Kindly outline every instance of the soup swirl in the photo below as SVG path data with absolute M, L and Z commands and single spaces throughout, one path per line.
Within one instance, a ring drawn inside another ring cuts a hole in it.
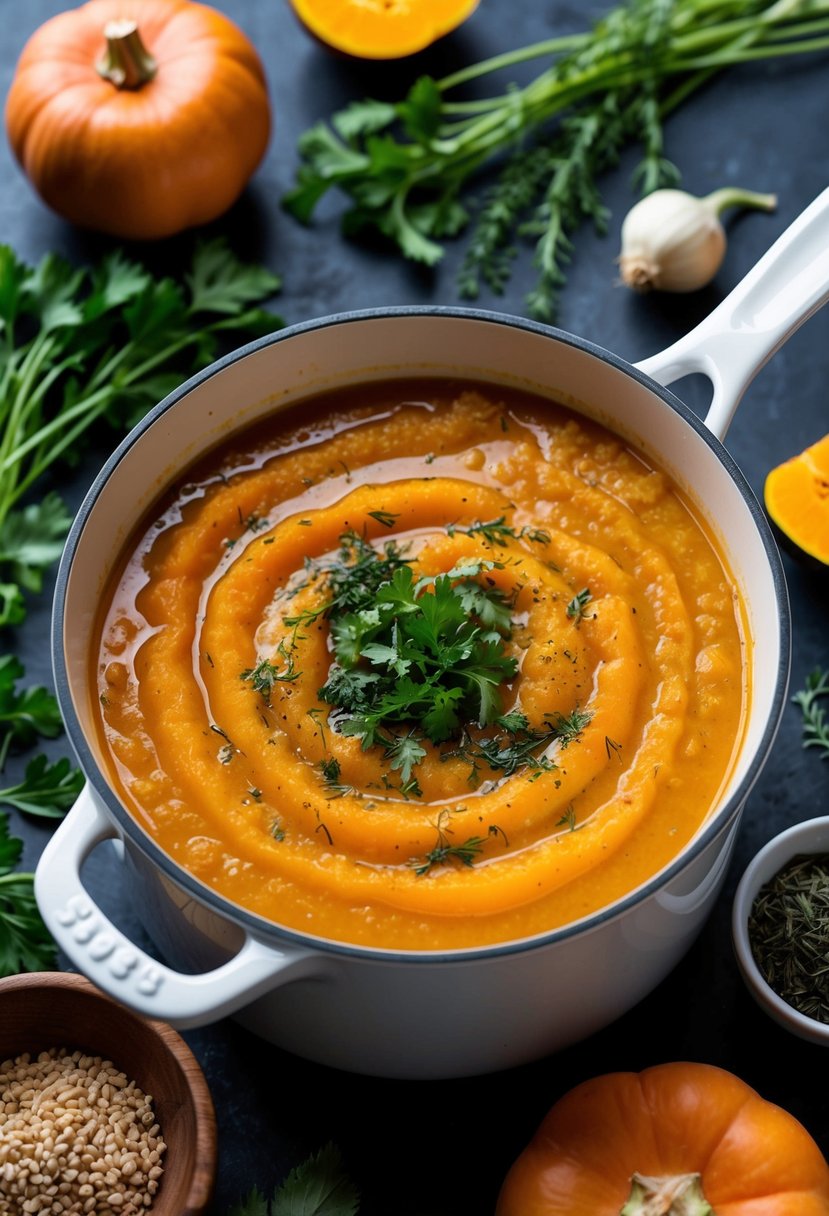
M 272 921 L 322 938 L 402 950 L 461 948 L 522 938 L 571 922 L 612 902 L 648 879 L 681 850 L 712 809 L 737 754 L 748 694 L 742 609 L 716 546 L 669 478 L 608 431 L 551 402 L 513 390 L 445 382 L 399 381 L 350 389 L 302 404 L 218 448 L 167 495 L 133 540 L 104 603 L 95 662 L 102 734 L 125 805 L 176 861 L 223 895 Z

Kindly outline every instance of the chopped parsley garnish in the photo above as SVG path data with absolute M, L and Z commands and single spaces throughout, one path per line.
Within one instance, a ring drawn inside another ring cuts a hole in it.
M 473 579 L 488 563 L 477 563 L 416 582 L 409 566 L 403 565 L 352 610 L 332 620 L 331 629 L 335 660 L 319 696 L 343 712 L 336 718 L 340 733 L 361 738 L 364 749 L 379 743 L 385 747 L 394 768 L 400 768 L 404 783 L 425 751 L 411 730 L 402 735 L 389 735 L 390 728 L 411 722 L 434 745 L 459 736 L 466 723 L 475 722 L 480 728 L 492 724 L 501 712 L 501 686 L 516 676 L 518 662 L 505 651 L 511 624 L 509 607 L 499 589 L 486 589 Z
M 518 709 L 503 713 L 504 688 L 517 676 L 518 662 L 507 650 L 513 627 L 511 602 L 493 580 L 480 578 L 503 565 L 493 561 L 466 561 L 444 574 L 416 579 L 409 557 L 393 541 L 377 548 L 350 531 L 341 537 L 339 554 L 329 566 L 312 568 L 311 579 L 325 578 L 324 597 L 320 605 L 284 619 L 293 628 L 326 618 L 334 657 L 318 697 L 333 708 L 328 722 L 337 733 L 359 739 L 363 749 L 380 748 L 390 771 L 382 774 L 384 788 L 413 797 L 422 796 L 416 772 L 431 746 L 441 747 L 441 760 L 460 755 L 470 766 L 469 782 L 479 785 L 482 768 L 505 778 L 525 768 L 536 776 L 557 768 L 540 750 L 558 739 L 564 747 L 578 736 L 591 715 L 575 709 L 569 717 L 554 714 L 537 730 Z M 318 766 L 327 789 L 335 796 L 354 791 L 340 780 L 339 763 L 331 758 Z M 399 785 L 390 778 L 398 772 Z

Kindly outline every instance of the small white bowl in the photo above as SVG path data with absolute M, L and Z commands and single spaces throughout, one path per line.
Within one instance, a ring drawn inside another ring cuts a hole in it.
M 800 1013 L 771 988 L 761 973 L 753 957 L 748 932 L 748 921 L 756 897 L 762 887 L 796 856 L 829 853 L 829 817 L 819 817 L 798 824 L 782 832 L 767 843 L 755 856 L 747 867 L 735 893 L 732 914 L 732 936 L 738 964 L 748 988 L 759 1005 L 782 1026 L 801 1038 L 820 1045 L 829 1045 L 829 1025 Z

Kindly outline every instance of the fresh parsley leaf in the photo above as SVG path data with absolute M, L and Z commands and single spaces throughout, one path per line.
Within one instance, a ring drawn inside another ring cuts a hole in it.
M 26 605 L 20 588 L 17 584 L 0 583 L 0 628 L 7 626 L 12 626 L 22 623 L 26 615 Z
M 281 279 L 263 266 L 242 264 L 222 239 L 218 239 L 197 245 L 191 272 L 185 277 L 190 291 L 190 310 L 194 313 L 211 313 L 238 316 L 250 305 L 276 294 L 281 286 Z
M 243 330 L 254 336 L 279 327 L 282 321 L 256 306 L 278 288 L 278 279 L 266 269 L 244 265 L 219 241 L 197 247 L 184 288 L 170 278 L 157 278 L 119 253 L 109 254 L 90 270 L 77 269 L 52 253 L 30 268 L 7 245 L 0 248 L 0 512 L 0 626 L 20 623 L 25 603 L 19 588 L 39 592 L 45 571 L 59 556 L 70 520 L 64 506 L 55 493 L 31 502 L 39 481 L 51 467 L 76 463 L 87 431 L 96 424 L 107 424 L 122 433 L 177 384 L 214 357 L 225 330 Z
M 353 1183 L 345 1172 L 342 1155 L 336 1146 L 329 1143 L 308 1159 L 292 1170 L 278 1189 L 272 1201 L 270 1216 L 356 1216 L 359 1209 L 359 1195 Z
M 28 505 L 22 510 L 10 511 L 0 525 L 0 565 L 6 565 L 15 583 L 30 591 L 40 592 L 43 584 L 43 574 L 60 556 L 72 519 L 58 495 L 50 491 L 40 502 Z
M 353 102 L 335 116 L 332 122 L 337 133 L 345 140 L 352 140 L 359 136 L 380 131 L 392 124 L 397 116 L 396 108 L 390 104 L 370 100 Z
M 416 736 L 411 732 L 405 735 L 395 736 L 386 748 L 385 755 L 389 760 L 391 768 L 400 771 L 401 780 L 405 785 L 411 780 L 412 770 L 417 763 L 426 755 L 426 751 L 418 741 Z
M 3 764 L 10 743 L 23 747 L 30 745 L 38 735 L 48 738 L 55 738 L 62 732 L 63 726 L 57 702 L 52 694 L 43 686 L 33 686 L 18 692 L 15 683 L 25 675 L 23 666 L 15 656 L 3 655 L 0 659 L 0 768 Z
M 7 815 L 0 813 L 0 977 L 24 972 L 47 970 L 54 966 L 55 958 L 54 944 L 42 920 L 34 897 L 32 873 L 13 872 L 22 854 L 22 841 L 9 835 Z
M 227 1216 L 270 1216 L 269 1204 L 259 1188 L 255 1187 L 242 1199 L 228 1210 Z
M 27 765 L 24 779 L 15 785 L 0 789 L 0 802 L 14 807 L 22 812 L 43 818 L 61 818 L 71 807 L 77 798 L 84 784 L 83 774 L 78 770 L 72 768 L 67 758 L 62 758 L 50 764 L 46 756 L 41 754 L 34 757 Z

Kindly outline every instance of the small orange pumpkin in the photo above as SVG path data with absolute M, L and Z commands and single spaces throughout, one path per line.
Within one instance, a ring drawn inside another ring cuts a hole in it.
M 264 71 L 253 45 L 232 21 L 212 8 L 185 0 L 90 0 L 84 5 L 51 18 L 32 35 L 21 54 L 6 104 L 6 128 L 15 155 L 40 196 L 53 209 L 74 224 L 124 238 L 158 239 L 212 220 L 232 206 L 264 154 L 270 134 L 270 109 Z
M 479 0 L 289 0 L 300 20 L 317 39 L 333 49 L 358 58 L 371 59 L 393 59 L 407 56 L 423 49 L 464 22 L 478 6 Z
M 766 479 L 764 489 L 764 501 L 770 518 L 778 530 L 777 534 L 784 546 L 798 558 L 802 558 L 815 569 L 829 570 L 829 434 L 807 449 L 771 470 Z
M 571 1090 L 550 1110 L 530 1144 L 508 1173 L 496 1207 L 496 1216 L 829 1216 L 829 1167 L 811 1136 L 790 1114 L 766 1101 L 735 1075 L 710 1065 L 672 1062 L 639 1073 L 617 1073 L 598 1077 Z

